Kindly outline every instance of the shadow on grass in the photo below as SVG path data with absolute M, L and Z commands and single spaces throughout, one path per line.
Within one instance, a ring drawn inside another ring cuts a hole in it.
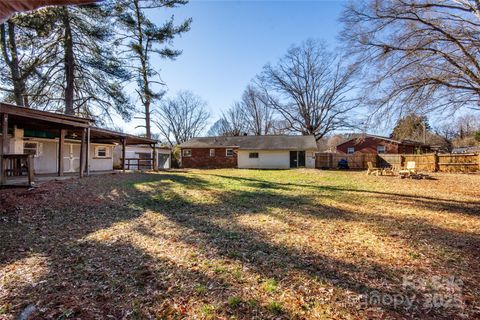
M 471 215 L 480 216 L 480 201 L 460 201 L 452 199 L 447 199 L 431 196 L 402 194 L 402 193 L 387 192 L 357 188 L 352 188 L 333 186 L 327 186 L 307 184 L 287 183 L 280 183 L 258 179 L 239 177 L 234 177 L 216 174 L 207 174 L 209 175 L 231 180 L 240 181 L 251 187 L 279 190 L 293 190 L 296 188 L 302 188 L 314 190 L 321 192 L 330 192 L 343 193 L 347 198 L 349 193 L 354 193 L 363 194 L 367 196 L 375 196 L 384 201 L 389 201 L 391 205 L 405 205 L 418 207 L 419 206 L 432 210 Z
M 237 223 L 235 217 L 260 213 L 268 213 L 273 209 L 288 209 L 320 219 L 343 219 L 347 221 L 365 221 L 358 214 L 333 207 L 317 205 L 313 196 L 299 196 L 279 192 L 302 186 L 328 192 L 365 192 L 326 186 L 306 186 L 235 177 L 218 176 L 227 181 L 242 179 L 241 187 L 215 192 L 223 187 L 226 181 L 209 181 L 196 174 L 153 174 L 117 175 L 106 181 L 98 177 L 63 184 L 51 194 L 64 201 L 53 202 L 47 197 L 38 200 L 37 209 L 26 216 L 15 217 L 0 226 L 1 255 L 0 268 L 35 254 L 46 256 L 48 269 L 34 285 L 12 285 L 5 297 L 0 296 L 0 303 L 6 305 L 9 313 L 16 314 L 29 303 L 37 304 L 39 309 L 35 315 L 39 318 L 56 318 L 69 314 L 77 318 L 115 318 L 182 317 L 192 306 L 203 312 L 225 317 L 233 315 L 240 318 L 293 318 L 298 316 L 285 309 L 276 313 L 261 305 L 249 305 L 245 303 L 233 307 L 225 303 L 232 294 L 241 295 L 241 284 L 210 275 L 189 266 L 182 266 L 169 259 L 159 259 L 140 248 L 127 238 L 116 241 L 85 241 L 86 236 L 119 223 L 135 224 L 135 220 L 148 212 L 156 212 L 188 232 L 178 235 L 178 241 L 198 250 L 211 259 L 231 259 L 265 279 L 273 278 L 285 282 L 292 271 L 298 272 L 307 278 L 358 294 L 363 294 L 374 291 L 384 294 L 392 294 L 401 291 L 401 277 L 404 271 L 367 261 L 361 265 L 350 263 L 324 255 L 320 252 L 310 252 L 272 242 L 269 235 Z M 399 222 L 409 231 L 408 221 L 392 218 L 388 220 L 377 219 L 368 221 L 387 233 L 398 227 Z M 141 224 L 134 226 L 133 231 L 151 241 L 161 242 L 163 236 Z M 211 191 L 214 197 L 213 202 L 197 203 L 184 190 Z M 438 228 L 428 241 L 448 245 L 441 238 L 460 236 Z M 322 294 L 315 291 L 305 298 L 307 308 L 315 304 Z M 386 306 L 383 311 L 394 317 L 405 316 L 404 311 Z M 193 284 L 215 288 L 211 291 L 195 290 Z M 347 313 L 358 312 L 336 302 L 337 307 Z M 417 315 L 428 317 L 450 316 L 439 314 L 424 315 L 419 308 Z M 424 241 L 426 234 L 417 239 L 415 234 L 409 240 Z M 473 237 L 467 239 L 478 245 L 478 238 Z M 428 231 L 434 228 L 420 221 Z M 150 189 L 143 190 L 137 185 L 147 185 Z M 217 310 L 202 307 L 215 305 Z M 229 224 L 221 224 L 218 220 L 227 220 Z

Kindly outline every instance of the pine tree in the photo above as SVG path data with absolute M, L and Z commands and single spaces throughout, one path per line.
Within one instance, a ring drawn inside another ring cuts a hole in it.
M 47 46 L 53 44 L 59 52 L 55 59 L 45 68 L 43 81 L 39 84 L 45 94 L 39 97 L 38 102 L 49 104 L 55 109 L 60 109 L 66 114 L 72 114 L 96 118 L 103 122 L 107 119 L 111 119 L 112 109 L 124 118 L 129 118 L 131 110 L 131 105 L 128 98 L 123 91 L 123 85 L 129 78 L 129 74 L 117 58 L 112 43 L 114 35 L 110 13 L 106 6 L 96 5 L 77 7 L 65 7 L 55 8 L 55 29 Z M 53 100 L 48 93 L 54 93 Z
M 48 28 L 48 24 L 41 20 L 36 13 L 28 14 L 17 15 L 11 18 L 6 22 L 0 25 L 0 81 L 1 83 L 0 90 L 3 100 L 17 104 L 15 105 L 29 107 L 29 92 L 27 82 L 37 75 L 38 69 L 48 58 L 48 51 L 42 50 L 40 44 Z
M 422 116 L 412 113 L 398 120 L 391 134 L 391 138 L 399 140 L 407 139 L 417 141 L 423 141 L 427 132 L 431 129 L 428 123 L 428 119 L 424 116 Z
M 36 36 L 19 38 L 20 32 L 15 39 L 21 39 L 23 60 L 34 62 L 34 68 L 26 68 L 22 63 L 18 69 L 23 72 L 20 77 L 23 83 L 15 84 L 15 88 L 24 86 L 29 100 L 29 105 L 34 108 L 93 118 L 104 124 L 112 119 L 112 114 L 116 113 L 126 119 L 130 117 L 133 108 L 128 97 L 124 92 L 123 87 L 130 78 L 130 74 L 118 58 L 113 43 L 115 36 L 110 8 L 105 4 L 73 7 L 55 7 L 43 9 L 31 15 L 18 15 L 13 18 L 19 21 L 18 26 L 22 23 L 28 23 L 30 29 L 36 32 Z M 9 78 L 11 83 L 17 78 L 13 68 L 9 76 L 5 78 L 3 82 L 8 82 Z M 9 61 L 3 58 L 4 63 Z M 14 99 L 19 100 L 18 96 Z
M 154 9 L 167 9 L 174 8 L 181 5 L 185 5 L 189 1 L 183 0 L 122 0 L 116 2 L 115 9 L 118 19 L 124 31 L 120 38 L 123 43 L 127 48 L 124 53 L 125 59 L 132 62 L 132 66 L 137 82 L 137 94 L 142 106 L 142 117 L 145 121 L 146 136 L 151 138 L 151 126 L 152 104 L 160 99 L 165 92 L 161 89 L 164 85 L 160 78 L 159 70 L 152 66 L 151 59 L 153 55 L 157 55 L 162 58 L 171 59 L 178 57 L 182 52 L 178 50 L 174 50 L 169 46 L 174 38 L 179 35 L 190 30 L 191 19 L 187 19 L 178 25 L 174 24 L 173 16 L 161 26 L 157 25 L 147 17 L 147 11 Z

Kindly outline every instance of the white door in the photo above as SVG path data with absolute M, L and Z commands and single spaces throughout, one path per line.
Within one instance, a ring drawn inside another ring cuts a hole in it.
M 66 143 L 64 147 L 64 172 L 69 173 L 75 172 L 79 172 L 80 170 L 80 145 L 78 144 L 68 144 Z

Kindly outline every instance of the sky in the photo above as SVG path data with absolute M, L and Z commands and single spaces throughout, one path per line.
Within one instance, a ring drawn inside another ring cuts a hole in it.
M 193 21 L 189 32 L 174 40 L 173 47 L 184 51 L 174 62 L 155 57 L 153 63 L 160 71 L 162 79 L 167 85 L 167 96 L 172 96 L 181 90 L 190 90 L 205 100 L 211 114 L 210 125 L 219 118 L 222 112 L 234 102 L 239 100 L 245 88 L 266 63 L 277 61 L 291 45 L 300 43 L 310 38 L 325 40 L 333 48 L 338 45 L 336 39 L 341 28 L 338 19 L 344 4 L 342 0 L 293 1 L 279 0 L 275 1 L 253 0 L 236 1 L 230 0 L 191 0 L 186 6 L 150 13 L 150 17 L 156 24 L 162 24 L 167 16 L 173 15 L 179 23 L 190 16 Z M 129 123 L 115 123 L 127 132 L 142 133 L 142 129 L 134 129 L 140 120 L 134 120 Z

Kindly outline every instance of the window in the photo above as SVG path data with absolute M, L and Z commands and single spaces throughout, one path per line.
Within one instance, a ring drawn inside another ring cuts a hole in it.
M 96 146 L 95 149 L 95 157 L 100 158 L 104 158 L 108 157 L 108 151 L 106 146 Z
M 234 152 L 233 149 L 226 149 L 226 155 L 227 157 L 231 157 L 234 156 Z
M 385 146 L 377 146 L 377 153 L 380 154 L 385 154 Z
M 139 159 L 146 160 L 150 160 L 152 157 L 151 153 L 146 153 L 142 152 L 144 153 L 137 153 L 138 160 Z
M 182 152 L 182 156 L 185 157 L 191 157 L 192 154 L 191 149 L 183 149 Z
M 348 147 L 347 150 L 348 155 L 349 154 L 353 154 L 355 152 L 355 148 L 353 147 Z
M 215 155 L 215 149 L 210 149 L 209 151 L 209 155 L 210 157 L 214 157 Z
M 249 158 L 259 158 L 259 153 L 257 152 L 253 152 L 249 153 Z
M 40 156 L 40 143 L 36 142 L 27 141 L 25 142 L 24 143 L 24 153 L 27 154 L 32 155 L 36 157 Z

